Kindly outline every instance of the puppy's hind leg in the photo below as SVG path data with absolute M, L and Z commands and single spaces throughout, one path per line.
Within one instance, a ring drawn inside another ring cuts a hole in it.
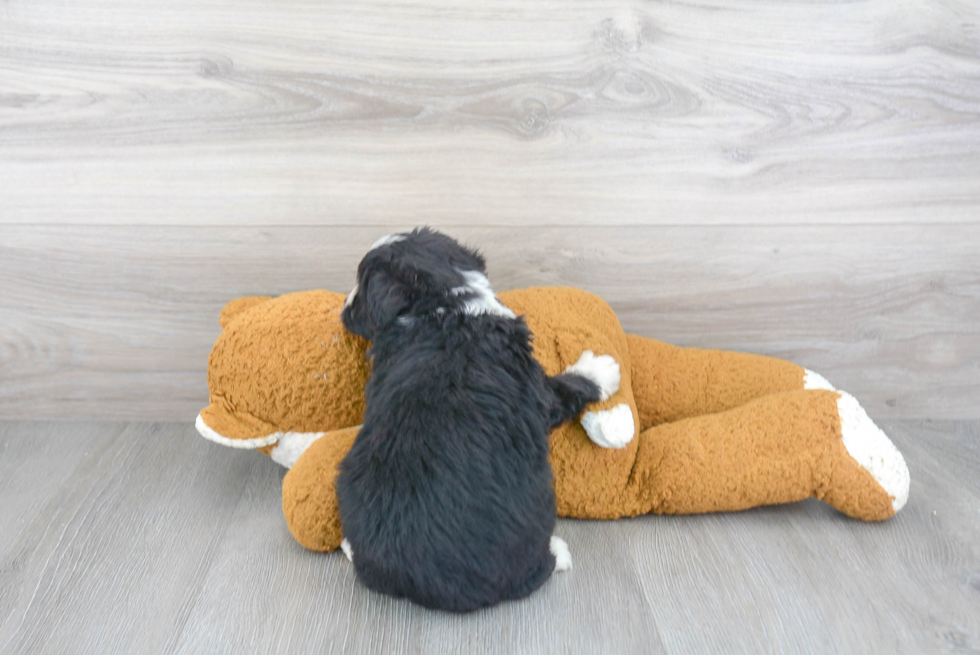
M 566 571 L 572 569 L 572 560 L 568 545 L 564 540 L 557 536 L 552 535 L 550 539 L 550 543 L 549 547 L 550 551 L 555 558 L 555 565 L 554 572 Z
M 558 537 L 553 535 L 550 539 L 548 550 L 540 553 L 541 557 L 533 567 L 528 571 L 527 575 L 512 588 L 503 594 L 503 598 L 512 600 L 526 597 L 543 585 L 553 573 L 568 570 L 572 568 L 571 556 L 565 541 Z

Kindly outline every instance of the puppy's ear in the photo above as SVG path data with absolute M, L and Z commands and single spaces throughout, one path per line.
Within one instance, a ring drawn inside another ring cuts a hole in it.
M 366 302 L 371 321 L 377 329 L 387 325 L 411 306 L 410 290 L 386 271 L 377 271 L 371 275 L 367 285 Z

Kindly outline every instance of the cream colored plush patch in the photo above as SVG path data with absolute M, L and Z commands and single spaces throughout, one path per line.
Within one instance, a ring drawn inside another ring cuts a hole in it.
M 274 444 L 279 441 L 281 433 L 276 433 L 262 437 L 247 439 L 232 439 L 219 434 L 207 425 L 200 413 L 196 418 L 195 426 L 201 436 L 208 440 L 224 446 L 240 449 L 256 449 L 268 446 Z
M 312 443 L 323 436 L 324 432 L 307 433 L 297 432 L 288 432 L 286 433 L 279 433 L 281 436 L 276 447 L 271 451 L 270 456 L 274 461 L 288 469 L 292 467 L 300 457 Z
M 619 388 L 621 380 L 621 374 L 619 365 L 614 358 L 609 355 L 596 356 L 591 350 L 585 350 L 581 354 L 577 362 L 566 368 L 565 373 L 570 373 L 580 375 L 590 380 L 599 387 L 601 394 L 600 400 L 604 401 L 609 399 Z
M 206 439 L 224 446 L 240 449 L 257 449 L 276 444 L 269 455 L 274 461 L 288 469 L 292 467 L 299 458 L 312 443 L 326 434 L 325 432 L 276 432 L 263 437 L 248 439 L 232 439 L 219 434 L 204 422 L 203 417 L 199 414 L 194 425 L 199 433 Z
M 630 406 L 626 404 L 620 404 L 610 409 L 595 412 L 591 411 L 584 414 L 581 420 L 582 425 L 590 439 L 597 445 L 607 448 L 619 449 L 623 448 L 631 442 L 635 433 L 635 426 Z
M 827 390 L 832 391 L 836 391 L 835 387 L 824 377 L 808 369 L 805 369 L 804 378 L 804 389 Z
M 906 504 L 909 495 L 910 475 L 906 464 L 902 455 L 887 436 L 870 418 L 854 397 L 844 392 L 839 392 L 838 411 L 840 416 L 842 440 L 845 447 L 852 458 L 871 475 L 892 498 L 893 509 L 897 512 Z

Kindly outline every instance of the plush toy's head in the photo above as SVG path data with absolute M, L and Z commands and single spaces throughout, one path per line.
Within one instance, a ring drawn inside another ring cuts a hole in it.
M 272 298 L 244 298 L 228 304 L 220 317 L 224 329 L 212 351 L 209 363 L 210 404 L 198 417 L 197 426 L 202 435 L 226 446 L 260 449 L 285 466 L 292 466 L 301 452 L 324 433 L 359 425 L 364 411 L 364 387 L 369 375 L 368 342 L 346 330 L 340 319 L 346 296 L 326 291 L 306 291 Z M 569 288 L 538 288 L 500 293 L 498 302 L 489 291 L 491 299 L 505 311 L 523 315 L 534 334 L 534 354 L 549 375 L 556 375 L 578 360 L 584 350 L 611 355 L 621 366 L 620 390 L 605 402 L 593 404 L 587 418 L 594 433 L 607 439 L 615 449 L 594 447 L 580 423 L 570 423 L 551 434 L 551 450 L 557 490 L 569 489 L 558 497 L 560 509 L 565 515 L 579 515 L 605 503 L 611 490 L 621 486 L 629 473 L 636 446 L 637 411 L 631 388 L 631 362 L 626 337 L 614 313 L 604 301 L 586 292 Z M 575 481 L 587 473 L 592 480 L 587 489 Z
M 244 298 L 227 305 L 221 316 L 222 331 L 211 353 L 208 372 L 211 403 L 198 417 L 198 427 L 206 436 L 226 445 L 245 448 L 263 448 L 267 451 L 287 433 L 319 433 L 360 424 L 364 408 L 363 388 L 370 372 L 365 354 L 368 343 L 344 330 L 339 317 L 345 298 L 342 294 L 325 291 L 308 291 L 273 298 Z

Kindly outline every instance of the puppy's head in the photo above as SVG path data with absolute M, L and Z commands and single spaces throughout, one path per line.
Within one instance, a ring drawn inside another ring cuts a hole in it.
M 496 300 L 487 280 L 485 261 L 478 252 L 464 247 L 448 236 L 427 228 L 420 228 L 409 233 L 389 235 L 377 241 L 359 264 L 356 285 L 349 295 L 342 313 L 342 321 L 348 330 L 369 340 L 398 322 L 406 326 L 426 314 L 460 311 L 469 314 L 490 313 L 515 316 Z

